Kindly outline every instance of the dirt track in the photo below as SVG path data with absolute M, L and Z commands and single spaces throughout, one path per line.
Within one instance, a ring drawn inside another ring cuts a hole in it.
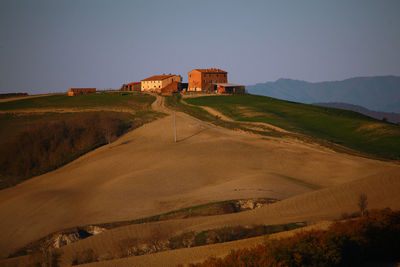
M 249 218 L 268 222 L 289 221 L 303 219 L 318 220 L 338 215 L 342 211 L 355 210 L 354 199 L 361 190 L 368 190 L 371 206 L 381 203 L 396 206 L 400 201 L 393 193 L 399 191 L 400 166 L 391 163 L 372 160 L 333 152 L 314 145 L 304 144 L 288 139 L 272 139 L 223 129 L 197 120 L 185 114 L 177 113 L 178 143 L 173 143 L 173 116 L 165 117 L 126 134 L 116 142 L 93 151 L 59 169 L 25 182 L 15 187 L 0 191 L 0 256 L 5 257 L 16 249 L 51 232 L 74 226 L 108 222 L 138 218 L 198 204 L 228 199 L 268 197 L 288 200 L 254 212 L 237 214 L 232 217 L 217 216 L 193 223 L 199 228 L 226 224 L 231 221 L 235 223 L 248 222 Z M 152 106 L 158 111 L 165 111 L 159 99 Z M 334 187 L 355 180 L 352 186 Z M 317 188 L 328 190 L 307 194 Z

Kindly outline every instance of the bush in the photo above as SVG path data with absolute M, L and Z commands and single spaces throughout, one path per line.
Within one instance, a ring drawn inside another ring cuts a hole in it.
M 197 233 L 193 232 L 187 232 L 169 239 L 169 248 L 174 249 L 186 247 L 199 246 L 211 244 L 220 243 L 243 239 L 248 238 L 279 232 L 286 231 L 290 229 L 294 229 L 306 225 L 303 223 L 290 223 L 292 224 L 274 225 L 255 225 L 248 227 L 239 226 L 229 227 L 225 227 L 214 229 L 207 230 Z
M 222 259 L 210 258 L 203 263 L 190 265 L 199 267 L 206 266 L 324 266 L 358 266 L 367 261 L 396 261 L 400 260 L 400 211 L 394 212 L 389 209 L 384 210 L 372 211 L 358 219 L 334 223 L 327 231 L 317 230 L 299 233 L 291 237 L 278 240 L 268 240 L 265 245 L 260 245 L 254 248 L 248 249 L 243 249 L 232 251 L 229 255 Z

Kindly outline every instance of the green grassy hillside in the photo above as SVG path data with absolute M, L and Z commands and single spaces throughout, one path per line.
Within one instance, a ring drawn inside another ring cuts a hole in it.
M 360 114 L 355 112 L 290 102 L 267 97 L 251 95 L 246 95 L 242 96 L 212 96 L 186 99 L 187 103 L 194 105 L 211 107 L 226 115 L 237 121 L 256 122 L 263 122 L 271 124 L 292 132 L 298 133 L 330 141 L 367 154 L 393 159 L 400 159 L 400 126 L 379 121 Z
M 92 94 L 70 97 L 66 95 L 53 95 L 35 98 L 23 99 L 15 101 L 0 103 L 0 111 L 8 111 L 28 109 L 48 109 L 55 108 L 59 109 L 66 108 L 78 109 L 95 108 L 133 108 L 131 109 L 149 107 L 151 103 L 155 100 L 155 96 L 145 95 L 135 95 L 126 93 L 122 94 L 118 93 L 99 93 L 97 94 Z

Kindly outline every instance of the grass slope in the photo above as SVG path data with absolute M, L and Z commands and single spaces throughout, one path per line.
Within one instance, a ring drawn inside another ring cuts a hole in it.
M 67 108 L 77 108 L 81 109 L 109 107 L 128 108 L 134 109 L 139 108 L 150 107 L 151 103 L 156 99 L 152 96 L 148 95 L 136 95 L 125 93 L 124 94 L 118 93 L 100 93 L 96 94 L 80 95 L 78 96 L 70 97 L 66 95 L 53 95 L 35 98 L 24 99 L 8 102 L 0 103 L 0 111 L 8 111 L 28 109 L 45 109 L 52 108 L 58 109 Z
M 245 95 L 243 96 L 212 96 L 186 99 L 186 102 L 193 105 L 206 106 L 213 108 L 237 121 L 260 122 L 268 123 L 290 131 L 315 137 L 326 140 L 369 154 L 392 159 L 400 159 L 400 126 L 379 121 L 360 114 L 355 112 L 331 108 L 315 106 L 285 101 L 267 97 L 251 95 Z

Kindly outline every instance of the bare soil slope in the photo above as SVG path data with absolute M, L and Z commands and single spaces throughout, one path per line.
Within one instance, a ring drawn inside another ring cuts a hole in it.
M 290 139 L 275 139 L 235 132 L 210 125 L 178 112 L 177 117 L 178 143 L 173 143 L 173 116 L 169 116 L 146 125 L 125 135 L 116 142 L 93 151 L 65 166 L 59 169 L 0 192 L 0 257 L 5 257 L 10 253 L 30 242 L 55 231 L 74 226 L 131 219 L 147 216 L 198 204 L 229 199 L 265 197 L 284 199 L 309 192 L 319 188 L 334 186 L 360 179 L 374 180 L 379 177 L 388 177 L 388 182 L 383 184 L 389 191 L 394 189 L 392 183 L 400 172 L 400 166 L 393 163 L 376 161 L 333 152 L 315 145 L 304 144 Z M 297 220 L 303 216 L 303 211 L 313 212 L 324 207 L 324 200 L 327 196 L 333 206 L 342 204 L 335 196 L 340 190 L 330 196 L 323 193 L 317 195 L 304 195 L 306 206 L 300 201 L 298 205 L 295 199 L 288 203 L 290 209 L 282 214 L 284 206 L 277 206 L 273 212 L 276 217 L 264 221 L 277 221 L 279 216 L 286 216 L 285 221 Z M 221 216 L 215 223 L 222 225 L 232 220 L 247 221 L 247 215 L 236 214 L 240 217 Z M 255 219 L 273 215 L 266 208 L 249 217 Z M 160 100 L 152 106 L 162 112 Z M 207 221 L 208 227 L 213 221 Z M 387 201 L 395 201 L 392 197 Z
M 398 192 L 400 188 L 400 180 L 397 174 L 390 173 L 381 177 L 373 176 L 363 179 L 295 196 L 261 208 L 245 212 L 222 215 L 165 221 L 152 223 L 130 225 L 113 229 L 69 245 L 62 248 L 63 263 L 68 265 L 79 251 L 93 249 L 100 259 L 105 259 L 117 254 L 121 249 L 120 244 L 131 237 L 140 240 L 152 240 L 157 233 L 164 233 L 157 238 L 168 238 L 192 231 L 199 232 L 206 230 L 239 225 L 248 226 L 259 224 L 272 225 L 306 221 L 310 223 L 333 220 L 341 217 L 343 213 L 351 213 L 358 210 L 357 200 L 360 193 L 368 194 L 368 208 L 373 209 L 389 207 L 400 210 L 400 196 Z M 195 254 L 185 255 L 172 251 L 156 253 L 161 255 L 132 257 L 128 260 L 120 260 L 135 264 L 144 260 L 156 259 L 160 262 L 168 262 L 171 255 L 181 255 L 182 263 L 198 260 L 200 256 Z M 204 246 L 200 248 L 195 248 L 190 251 L 201 251 L 201 256 L 203 260 L 215 252 L 212 248 L 221 246 L 222 250 L 226 252 L 226 245 L 218 244 L 211 246 Z M 233 242 L 228 247 L 235 248 L 235 244 L 251 244 L 245 241 L 237 243 Z M 153 266 L 164 266 L 162 264 Z

